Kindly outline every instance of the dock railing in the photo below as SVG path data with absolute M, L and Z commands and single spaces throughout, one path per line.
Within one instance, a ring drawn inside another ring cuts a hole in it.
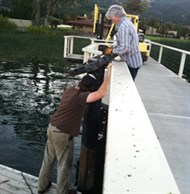
M 84 64 L 88 59 L 102 54 L 102 52 L 98 50 L 98 46 L 101 44 L 102 45 L 112 45 L 113 43 L 113 41 L 109 41 L 108 43 L 103 43 L 102 40 L 90 37 L 78 36 L 68 35 L 70 36 L 64 36 L 64 43 L 63 58 L 71 58 L 82 59 Z M 74 53 L 75 39 L 83 39 L 90 40 L 90 44 L 86 45 L 82 50 L 83 53 L 82 54 L 78 53 Z
M 78 53 L 74 53 L 74 49 L 75 39 L 84 39 L 89 40 L 89 37 L 79 36 L 67 35 L 69 36 L 64 36 L 64 45 L 63 54 L 63 58 L 68 58 L 66 59 L 72 58 L 79 59 L 83 60 L 83 54 Z
M 162 63 L 163 53 L 164 49 L 168 49 L 172 51 L 175 51 L 181 54 L 181 56 L 179 68 L 178 73 L 177 73 L 180 78 L 182 78 L 184 71 L 184 69 L 186 61 L 186 56 L 189 55 L 190 57 L 190 52 L 185 50 L 180 49 L 169 46 L 154 42 L 151 41 L 151 45 L 154 45 L 159 47 L 159 50 L 158 63 L 165 65 L 166 64 Z M 170 56 L 168 57 L 172 57 L 174 56 Z M 152 49 L 152 46 L 151 47 Z M 190 71 L 190 68 L 189 69 Z
M 163 194 L 179 194 L 179 191 L 170 168 L 160 144 L 155 133 L 141 99 L 127 67 L 125 62 L 113 61 L 109 101 L 108 126 L 107 131 L 104 169 L 103 194 L 152 194 L 156 193 Z

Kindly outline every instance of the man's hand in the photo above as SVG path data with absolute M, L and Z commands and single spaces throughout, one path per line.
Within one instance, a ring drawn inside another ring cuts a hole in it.
M 113 51 L 112 47 L 108 47 L 108 48 L 104 50 L 103 54 L 107 55 L 111 55 L 112 53 L 112 49 Z

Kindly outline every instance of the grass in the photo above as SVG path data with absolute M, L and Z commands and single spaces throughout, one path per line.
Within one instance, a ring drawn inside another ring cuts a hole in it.
M 42 33 L 42 34 L 26 32 L 14 31 L 6 32 L 8 31 L 1 31 L 0 34 L 0 45 L 1 43 L 0 50 L 0 61 L 12 62 L 19 63 L 31 63 L 29 62 L 36 63 L 65 63 L 65 60 L 63 60 L 63 52 L 64 40 L 63 36 L 66 35 L 63 31 L 53 31 L 49 33 Z M 76 44 L 77 46 L 75 49 L 76 52 L 81 52 L 81 47 L 86 44 L 85 43 L 84 41 L 81 41 L 80 44 Z

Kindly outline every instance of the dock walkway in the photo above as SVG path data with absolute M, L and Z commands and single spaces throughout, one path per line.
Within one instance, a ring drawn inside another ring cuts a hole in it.
M 139 93 L 147 112 L 154 129 L 156 133 L 162 148 L 167 159 L 181 194 L 189 194 L 190 192 L 190 135 L 190 84 L 180 78 L 175 74 L 154 60 L 150 58 L 146 64 L 140 69 L 135 83 Z

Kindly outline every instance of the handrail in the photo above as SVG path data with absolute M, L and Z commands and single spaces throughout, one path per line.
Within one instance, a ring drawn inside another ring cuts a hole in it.
M 151 194 L 155 193 L 164 194 L 168 194 L 173 193 L 178 194 L 180 193 L 169 166 L 148 116 L 134 83 L 130 75 L 129 71 L 124 62 L 113 61 L 111 80 L 109 103 L 108 124 L 106 142 L 103 189 L 103 194 L 122 194 L 126 193 L 133 194 Z
M 183 55 L 181 55 L 180 67 L 178 72 L 178 76 L 181 78 L 183 74 L 184 68 L 185 67 L 186 55 L 190 55 L 190 52 L 185 50 L 176 48 L 169 46 L 154 42 L 151 41 L 152 46 L 153 45 L 156 45 L 160 47 L 159 55 L 158 59 L 158 63 L 161 63 L 163 51 L 163 48 L 165 48 L 175 51 L 179 52 Z
M 104 45 L 113 45 L 114 41 L 111 40 L 105 43 L 102 42 L 107 40 L 104 40 L 98 39 L 91 37 L 79 36 L 71 35 L 67 35 L 65 36 L 64 37 L 64 45 L 63 54 L 63 58 L 67 58 L 69 56 L 74 55 L 78 55 L 80 54 L 73 53 L 74 43 L 74 39 L 86 39 L 91 41 L 90 45 L 88 45 L 81 50 L 84 52 L 83 57 L 83 63 L 87 61 L 89 58 L 93 57 L 102 53 L 101 51 L 98 51 L 98 46 L 99 44 Z

